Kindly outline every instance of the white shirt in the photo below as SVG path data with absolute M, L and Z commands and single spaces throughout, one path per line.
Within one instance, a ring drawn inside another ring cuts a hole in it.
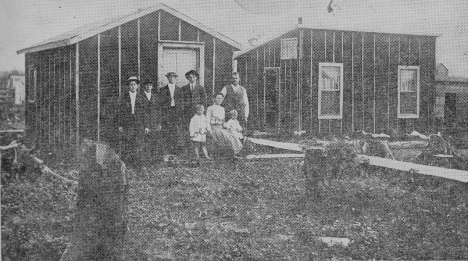
M 148 92 L 144 91 L 145 94 L 149 101 L 151 100 L 151 92 Z
M 134 92 L 129 91 L 129 93 L 131 100 L 132 114 L 136 113 L 135 112 L 135 104 L 137 92 L 136 91 Z
M 169 90 L 170 90 L 171 100 L 171 106 L 175 106 L 174 94 L 175 92 L 175 84 L 168 84 Z
M 195 84 L 190 84 L 190 90 L 193 91 L 194 89 Z
M 249 114 L 249 103 L 247 93 L 245 87 L 243 93 L 244 91 L 243 99 L 245 106 L 244 111 L 245 109 L 245 118 L 248 118 Z M 240 85 L 235 85 L 231 84 L 231 87 L 232 85 L 234 91 L 238 91 Z M 223 87 L 222 91 L 221 89 L 221 92 L 225 97 L 227 92 L 226 87 Z

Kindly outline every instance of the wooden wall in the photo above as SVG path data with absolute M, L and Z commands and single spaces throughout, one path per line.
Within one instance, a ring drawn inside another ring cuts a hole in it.
M 248 88 L 249 99 L 251 103 L 252 119 L 256 119 L 253 127 L 262 129 L 266 122 L 262 122 L 265 107 L 262 101 L 263 93 L 268 94 L 268 90 L 264 90 L 263 75 L 264 67 L 277 66 L 281 71 L 281 95 L 279 103 L 281 130 L 290 131 L 305 130 L 312 135 L 335 135 L 348 134 L 360 130 L 375 133 L 390 133 L 395 131 L 405 133 L 415 130 L 424 132 L 433 130 L 433 110 L 435 99 L 434 73 L 435 69 L 435 37 L 327 30 L 296 29 L 256 48 L 238 57 L 238 71 L 244 74 L 242 84 Z M 318 119 L 318 78 L 319 66 L 321 62 L 343 63 L 343 119 Z M 420 119 L 399 119 L 397 115 L 398 93 L 398 65 L 413 65 L 420 66 Z M 280 40 L 293 37 L 298 38 L 298 59 L 280 60 Z
M 75 50 L 74 46 L 69 46 L 33 53 L 27 53 L 25 56 L 25 69 L 26 101 L 26 129 L 27 137 L 33 142 L 38 142 L 38 146 L 47 144 L 51 149 L 56 148 L 74 146 L 76 142 L 74 134 L 76 130 L 75 111 L 76 106 L 75 93 Z M 36 71 L 36 77 L 34 77 L 34 71 Z
M 127 91 L 126 82 L 130 76 L 138 76 L 143 80 L 153 80 L 157 86 L 158 80 L 158 41 L 185 42 L 204 42 L 205 64 L 204 84 L 208 94 L 219 92 L 224 85 L 229 83 L 232 70 L 232 58 L 234 47 L 204 31 L 164 11 L 159 10 L 91 37 L 71 46 L 26 54 L 26 68 L 35 68 L 37 72 L 37 100 L 29 105 L 26 111 L 28 132 L 45 144 L 49 144 L 61 148 L 76 144 L 77 137 L 103 141 L 111 141 L 115 139 L 117 102 L 122 93 Z M 27 96 L 31 89 L 31 77 L 26 77 Z M 78 70 L 78 78 L 75 77 L 75 70 Z

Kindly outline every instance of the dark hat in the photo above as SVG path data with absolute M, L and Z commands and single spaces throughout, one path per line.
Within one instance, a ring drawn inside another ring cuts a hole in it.
M 134 76 L 132 76 L 128 78 L 127 82 L 130 83 L 131 81 L 135 81 L 138 85 L 140 83 L 140 79 L 139 81 L 138 77 Z
M 198 79 L 199 77 L 199 76 L 198 72 L 194 70 L 191 70 L 185 73 L 185 77 L 187 78 L 190 77 L 188 76 L 192 74 L 195 75 Z
M 177 73 L 173 72 L 168 72 L 166 75 L 166 77 L 170 77 L 173 76 L 177 77 L 178 76 Z
M 150 85 L 148 84 L 154 85 L 154 82 L 150 80 L 146 80 L 144 81 L 143 82 L 143 86 L 146 85 Z

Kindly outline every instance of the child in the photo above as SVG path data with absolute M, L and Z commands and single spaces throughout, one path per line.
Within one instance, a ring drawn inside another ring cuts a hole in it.
M 201 147 L 205 157 L 208 159 L 212 159 L 208 155 L 208 153 L 205 145 L 206 141 L 206 134 L 208 130 L 208 122 L 204 114 L 204 106 L 200 104 L 196 106 L 197 110 L 197 114 L 193 116 L 190 122 L 189 128 L 190 132 L 190 137 L 193 142 L 195 149 L 195 153 L 198 160 L 200 158 L 199 153 L 199 147 Z
M 238 112 L 235 110 L 231 110 L 230 113 L 231 118 L 226 124 L 226 129 L 227 129 L 233 133 L 235 137 L 236 137 L 240 140 L 243 141 L 242 127 L 240 125 L 238 119 L 237 121 Z

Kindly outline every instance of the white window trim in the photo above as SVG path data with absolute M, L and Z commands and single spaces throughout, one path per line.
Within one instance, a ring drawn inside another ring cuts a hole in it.
M 420 66 L 398 66 L 398 98 L 397 117 L 400 118 L 407 118 L 405 119 L 412 118 L 419 118 L 420 110 Z M 401 105 L 400 101 L 401 93 L 406 93 L 401 91 L 400 80 L 400 76 L 401 70 L 406 70 L 404 69 L 415 70 L 417 71 L 417 88 L 416 92 L 417 98 L 417 102 L 416 106 L 417 106 L 416 114 L 407 114 L 401 113 L 400 108 L 401 110 Z
M 162 61 L 164 61 L 163 52 L 164 48 L 172 48 L 189 49 L 193 49 L 198 51 L 199 57 L 199 70 L 198 72 L 200 76 L 198 80 L 200 85 L 204 86 L 204 77 L 205 61 L 205 57 L 204 53 L 205 49 L 204 42 L 185 42 L 163 41 L 158 41 L 158 78 L 159 76 L 158 82 L 162 82 L 162 80 L 165 76 L 166 73 L 163 69 L 164 66 Z
M 283 38 L 285 39 L 281 39 L 280 54 L 280 59 L 282 60 L 297 59 L 298 55 L 298 38 Z M 288 41 L 292 41 L 293 39 L 296 43 L 295 48 L 295 53 L 296 53 L 295 57 L 291 57 L 283 58 L 283 43 L 287 42 Z
M 318 119 L 342 119 L 343 117 L 343 63 L 319 63 L 318 92 Z M 321 110 L 321 101 L 322 92 L 325 91 L 339 91 L 337 90 L 323 90 L 321 89 L 322 83 L 322 67 L 325 67 L 323 66 L 339 67 L 340 69 L 340 110 L 339 115 L 322 115 Z

